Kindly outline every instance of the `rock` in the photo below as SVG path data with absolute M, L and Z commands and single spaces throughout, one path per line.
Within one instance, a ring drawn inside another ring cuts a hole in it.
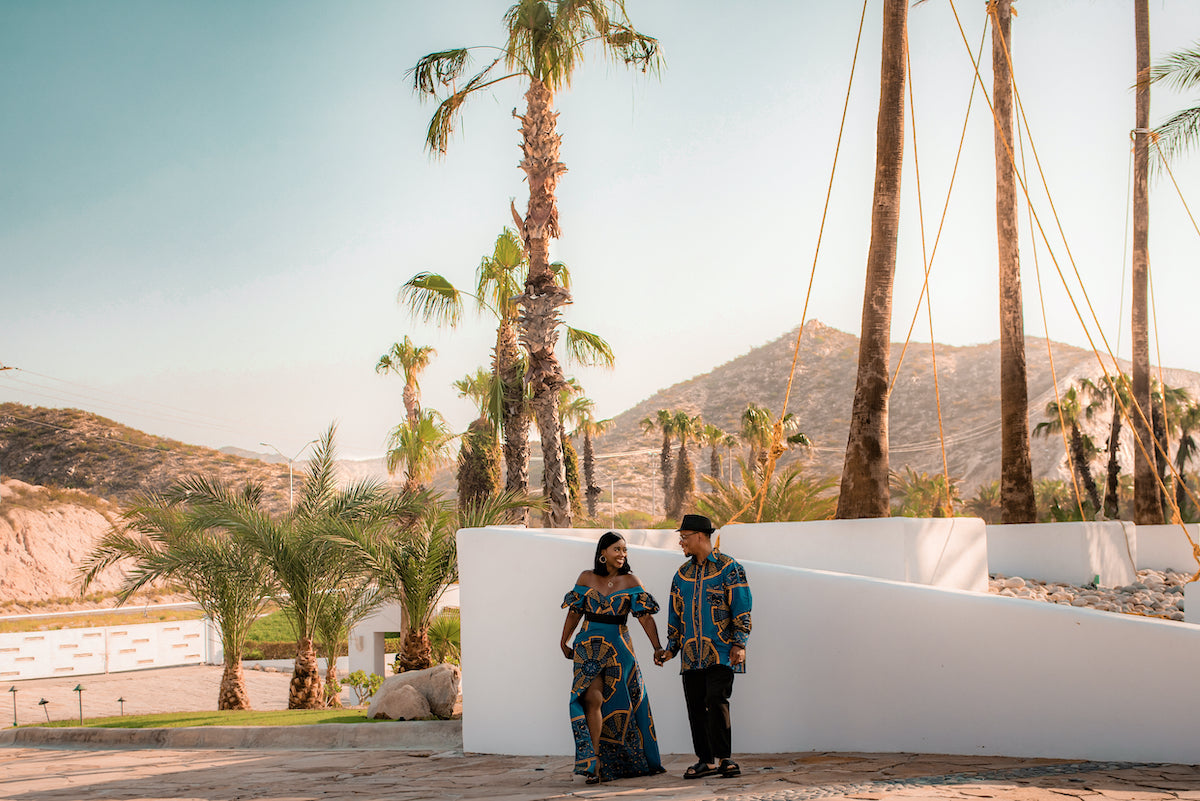
M 1024 579 L 1020 577 L 1012 577 L 1007 579 L 1002 583 L 1005 588 L 1016 589 L 1024 587 L 1026 583 Z
M 429 702 L 422 693 L 411 684 L 403 684 L 385 693 L 382 688 L 373 698 L 367 712 L 367 717 L 371 719 L 414 720 L 430 717 L 432 712 Z
M 373 697 L 368 708 L 368 717 L 374 719 L 377 705 L 387 704 L 385 699 L 390 695 L 399 692 L 401 687 L 410 687 L 424 699 L 427 705 L 423 718 L 433 714 L 443 718 L 451 718 L 461 685 L 461 674 L 458 667 L 448 664 L 441 664 L 424 670 L 404 672 L 387 678 Z M 387 716 L 398 719 L 389 712 Z M 413 719 L 406 715 L 404 719 Z

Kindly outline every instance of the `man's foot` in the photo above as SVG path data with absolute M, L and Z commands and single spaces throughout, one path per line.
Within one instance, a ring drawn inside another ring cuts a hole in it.
M 728 778 L 737 776 L 741 774 L 739 765 L 731 759 L 722 759 L 719 766 L 715 771 L 721 778 Z
M 717 772 L 717 764 L 709 764 L 699 761 L 688 768 L 683 775 L 683 779 L 696 779 L 713 774 Z

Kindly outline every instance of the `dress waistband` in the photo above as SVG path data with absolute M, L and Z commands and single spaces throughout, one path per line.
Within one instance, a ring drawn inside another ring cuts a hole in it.
M 626 625 L 628 616 L 627 614 L 618 615 L 608 614 L 604 614 L 585 612 L 584 617 L 588 622 L 607 623 L 621 625 Z

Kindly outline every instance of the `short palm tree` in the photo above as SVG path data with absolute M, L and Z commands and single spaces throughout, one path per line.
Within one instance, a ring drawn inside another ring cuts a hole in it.
M 420 413 L 420 390 L 418 380 L 419 374 L 428 367 L 437 351 L 430 346 L 416 346 L 406 334 L 402 342 L 393 344 L 388 352 L 379 358 L 375 369 L 378 374 L 397 373 L 405 377 L 405 386 L 403 392 L 403 400 L 406 412 L 406 418 L 410 424 L 416 424 Z
M 658 41 L 635 30 L 627 17 L 622 0 L 520 0 L 504 15 L 508 34 L 498 56 L 475 75 L 465 79 L 470 52 L 462 47 L 425 55 L 410 72 L 415 90 L 422 95 L 440 100 L 427 131 L 426 144 L 431 152 L 444 154 L 465 100 L 511 77 L 526 83 L 526 109 L 521 121 L 523 159 L 520 164 L 529 185 L 529 202 L 524 218 L 512 209 L 530 266 L 521 303 L 520 337 L 529 355 L 527 379 L 532 391 L 531 406 L 540 431 L 548 487 L 551 525 L 558 527 L 571 524 L 565 474 L 556 424 L 558 392 L 564 382 L 563 370 L 555 354 L 559 309 L 570 302 L 570 292 L 557 283 L 549 262 L 549 241 L 559 236 L 556 188 L 566 166 L 559 161 L 560 136 L 556 132 L 555 93 L 568 86 L 588 43 L 595 43 L 623 63 L 656 70 L 659 64 Z M 502 64 L 505 74 L 494 74 Z
M 762 474 L 739 458 L 738 462 L 742 479 L 742 485 L 703 476 L 709 490 L 696 498 L 696 508 L 719 526 L 732 522 L 739 511 L 743 522 L 757 516 L 759 499 L 762 501 L 762 515 L 758 522 L 776 522 L 831 519 L 835 513 L 837 500 L 833 493 L 836 483 L 833 478 L 814 479 L 805 476 L 801 465 L 791 465 L 775 473 L 764 497 L 760 497 Z
M 496 438 L 498 423 L 502 416 L 503 398 L 493 374 L 480 367 L 476 371 L 453 383 L 458 395 L 475 401 L 480 416 L 470 424 L 466 433 L 462 435 L 458 460 L 458 498 L 460 503 L 472 503 L 484 496 L 498 494 L 502 485 L 502 471 L 500 446 Z
M 456 534 L 460 529 L 476 528 L 507 522 L 515 509 L 538 504 L 527 497 L 506 492 L 463 507 L 435 496 L 425 495 L 415 502 L 412 495 L 404 494 L 392 500 L 390 508 L 382 514 L 379 524 L 346 532 L 334 538 L 354 563 L 360 564 L 376 583 L 384 596 L 399 601 L 404 611 L 405 628 L 402 649 L 398 660 L 402 670 L 418 670 L 432 665 L 428 629 L 438 602 L 448 586 L 458 581 Z
M 982 484 L 976 489 L 976 494 L 965 502 L 964 507 L 970 514 L 983 519 L 986 524 L 998 524 L 1002 522 L 1002 507 L 1000 493 L 1000 481 L 993 481 L 986 484 Z
M 455 437 L 436 410 L 426 408 L 419 413 L 416 424 L 406 422 L 398 426 L 390 433 L 387 445 L 386 465 L 390 475 L 403 464 L 405 473 L 404 490 L 413 492 L 425 484 L 432 476 L 436 469 L 450 460 L 449 444 Z
M 273 594 L 273 576 L 261 554 L 243 540 L 230 536 L 223 528 L 199 523 L 186 499 L 198 490 L 220 499 L 233 509 L 259 510 L 262 503 L 261 486 L 249 485 L 240 492 L 223 483 L 196 478 L 176 483 L 167 493 L 143 496 L 123 514 L 120 522 L 92 548 L 80 567 L 84 591 L 100 571 L 119 562 L 131 563 L 118 596 L 119 604 L 152 582 L 164 580 L 180 585 L 214 623 L 221 639 L 224 665 L 218 693 L 218 709 L 251 709 L 241 663 L 246 634 Z
M 914 517 L 953 517 L 955 503 L 959 500 L 958 482 L 952 479 L 948 484 L 945 475 L 941 473 L 931 474 L 917 471 L 906 465 L 902 473 L 893 473 L 891 477 L 890 496 L 897 501 L 893 508 L 893 516 Z

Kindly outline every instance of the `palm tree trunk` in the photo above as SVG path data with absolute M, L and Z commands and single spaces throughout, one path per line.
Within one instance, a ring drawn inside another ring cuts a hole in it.
M 414 427 L 418 425 L 420 412 L 419 391 L 416 382 L 411 378 L 406 378 L 406 382 L 402 396 L 407 418 L 409 425 Z
M 401 654 L 399 658 L 401 672 L 426 669 L 432 665 L 432 652 L 428 636 L 428 628 L 406 628 Z
M 664 430 L 663 441 L 660 456 L 660 468 L 662 479 L 664 513 L 669 515 L 672 505 L 672 493 L 673 479 L 671 446 L 669 433 Z
M 250 710 L 251 706 L 245 682 L 240 653 L 234 653 L 226 648 L 224 666 L 219 688 L 218 710 Z
M 597 501 L 602 491 L 594 482 L 594 450 L 590 431 L 585 428 L 584 434 L 583 466 L 586 491 L 587 512 L 589 518 L 595 518 Z
M 888 382 L 892 296 L 898 232 L 904 133 L 904 88 L 906 80 L 905 48 L 907 16 L 907 0 L 884 0 L 880 101 L 877 124 L 876 166 L 871 234 L 866 273 L 857 378 L 836 517 L 840 519 L 882 517 L 889 515 L 888 458 Z
M 1081 432 L 1077 426 L 1072 425 L 1070 435 L 1071 455 L 1074 469 L 1094 510 L 1100 509 L 1101 503 L 1097 487 L 1088 462 L 1087 454 Z
M 720 478 L 721 463 L 717 444 L 713 444 L 711 447 L 710 456 L 710 476 L 716 479 Z
M 1159 497 L 1160 508 L 1165 516 L 1169 505 L 1166 490 L 1168 483 L 1170 469 L 1167 456 L 1169 440 L 1166 422 L 1161 404 L 1153 403 L 1152 419 L 1153 433 L 1156 445 L 1154 451 L 1155 462 L 1158 479 L 1155 484 Z
M 504 437 L 505 490 L 523 495 L 528 494 L 529 470 L 529 441 L 530 415 L 523 384 L 524 378 L 520 360 L 520 351 L 515 324 L 506 320 L 500 326 L 497 337 L 495 372 L 503 386 L 503 416 L 501 421 Z M 523 507 L 514 523 L 522 525 L 528 525 L 528 509 Z
M 1131 332 L 1132 336 L 1132 396 L 1134 409 L 1131 420 L 1135 440 L 1134 457 L 1134 502 L 1135 522 L 1139 525 L 1163 524 L 1163 513 L 1152 454 L 1154 448 L 1150 424 L 1151 410 L 1148 329 L 1148 232 L 1149 226 L 1148 173 L 1149 161 L 1148 138 L 1150 97 L 1149 76 L 1150 61 L 1148 0 L 1134 0 L 1136 61 L 1137 75 L 1135 94 L 1136 111 L 1134 145 L 1132 292 Z
M 994 152 L 996 175 L 996 211 L 999 260 L 1000 316 L 1001 472 L 1001 503 L 1004 523 L 1028 523 L 1036 521 L 1036 506 L 1034 497 L 1028 419 L 1028 398 L 1018 237 L 1018 218 L 1013 163 L 1012 85 L 1009 58 L 1011 46 L 1006 50 L 1005 43 L 1010 42 L 1011 0 L 995 0 L 991 17 L 995 115 Z
M 301 638 L 297 643 L 297 655 L 289 688 L 288 709 L 319 709 L 324 707 L 323 687 L 314 643 L 311 638 Z
M 675 478 L 671 499 L 671 507 L 668 512 L 668 516 L 679 521 L 685 512 L 689 512 L 694 502 L 695 488 L 695 472 L 687 448 L 687 435 L 682 435 L 677 460 Z
M 526 94 L 527 108 L 521 119 L 523 160 L 519 164 L 526 174 L 530 192 L 528 209 L 522 225 L 522 234 L 529 260 L 529 272 L 521 303 L 522 311 L 519 322 L 522 342 L 530 355 L 526 379 L 531 390 L 533 414 L 539 430 L 543 455 L 550 527 L 568 527 L 572 524 L 558 422 L 559 391 L 565 384 L 561 366 L 555 354 L 560 318 L 558 309 L 570 302 L 570 292 L 555 283 L 549 260 L 549 240 L 559 235 L 555 194 L 559 175 L 567 168 L 557 160 L 561 137 L 555 132 L 557 114 L 552 110 L 553 94 L 540 80 L 532 77 Z
M 340 692 L 336 694 L 332 694 L 331 688 L 338 686 L 337 655 L 337 648 L 331 648 L 327 660 L 327 665 L 325 679 L 325 687 L 328 691 L 326 701 L 326 706 L 330 708 L 343 708 L 340 696 Z
M 1112 420 L 1108 445 L 1108 453 L 1104 507 L 1104 516 L 1110 520 L 1116 520 L 1119 516 L 1119 483 L 1120 467 L 1118 457 L 1119 441 L 1122 425 L 1122 418 L 1118 401 L 1114 398 L 1113 403 Z

